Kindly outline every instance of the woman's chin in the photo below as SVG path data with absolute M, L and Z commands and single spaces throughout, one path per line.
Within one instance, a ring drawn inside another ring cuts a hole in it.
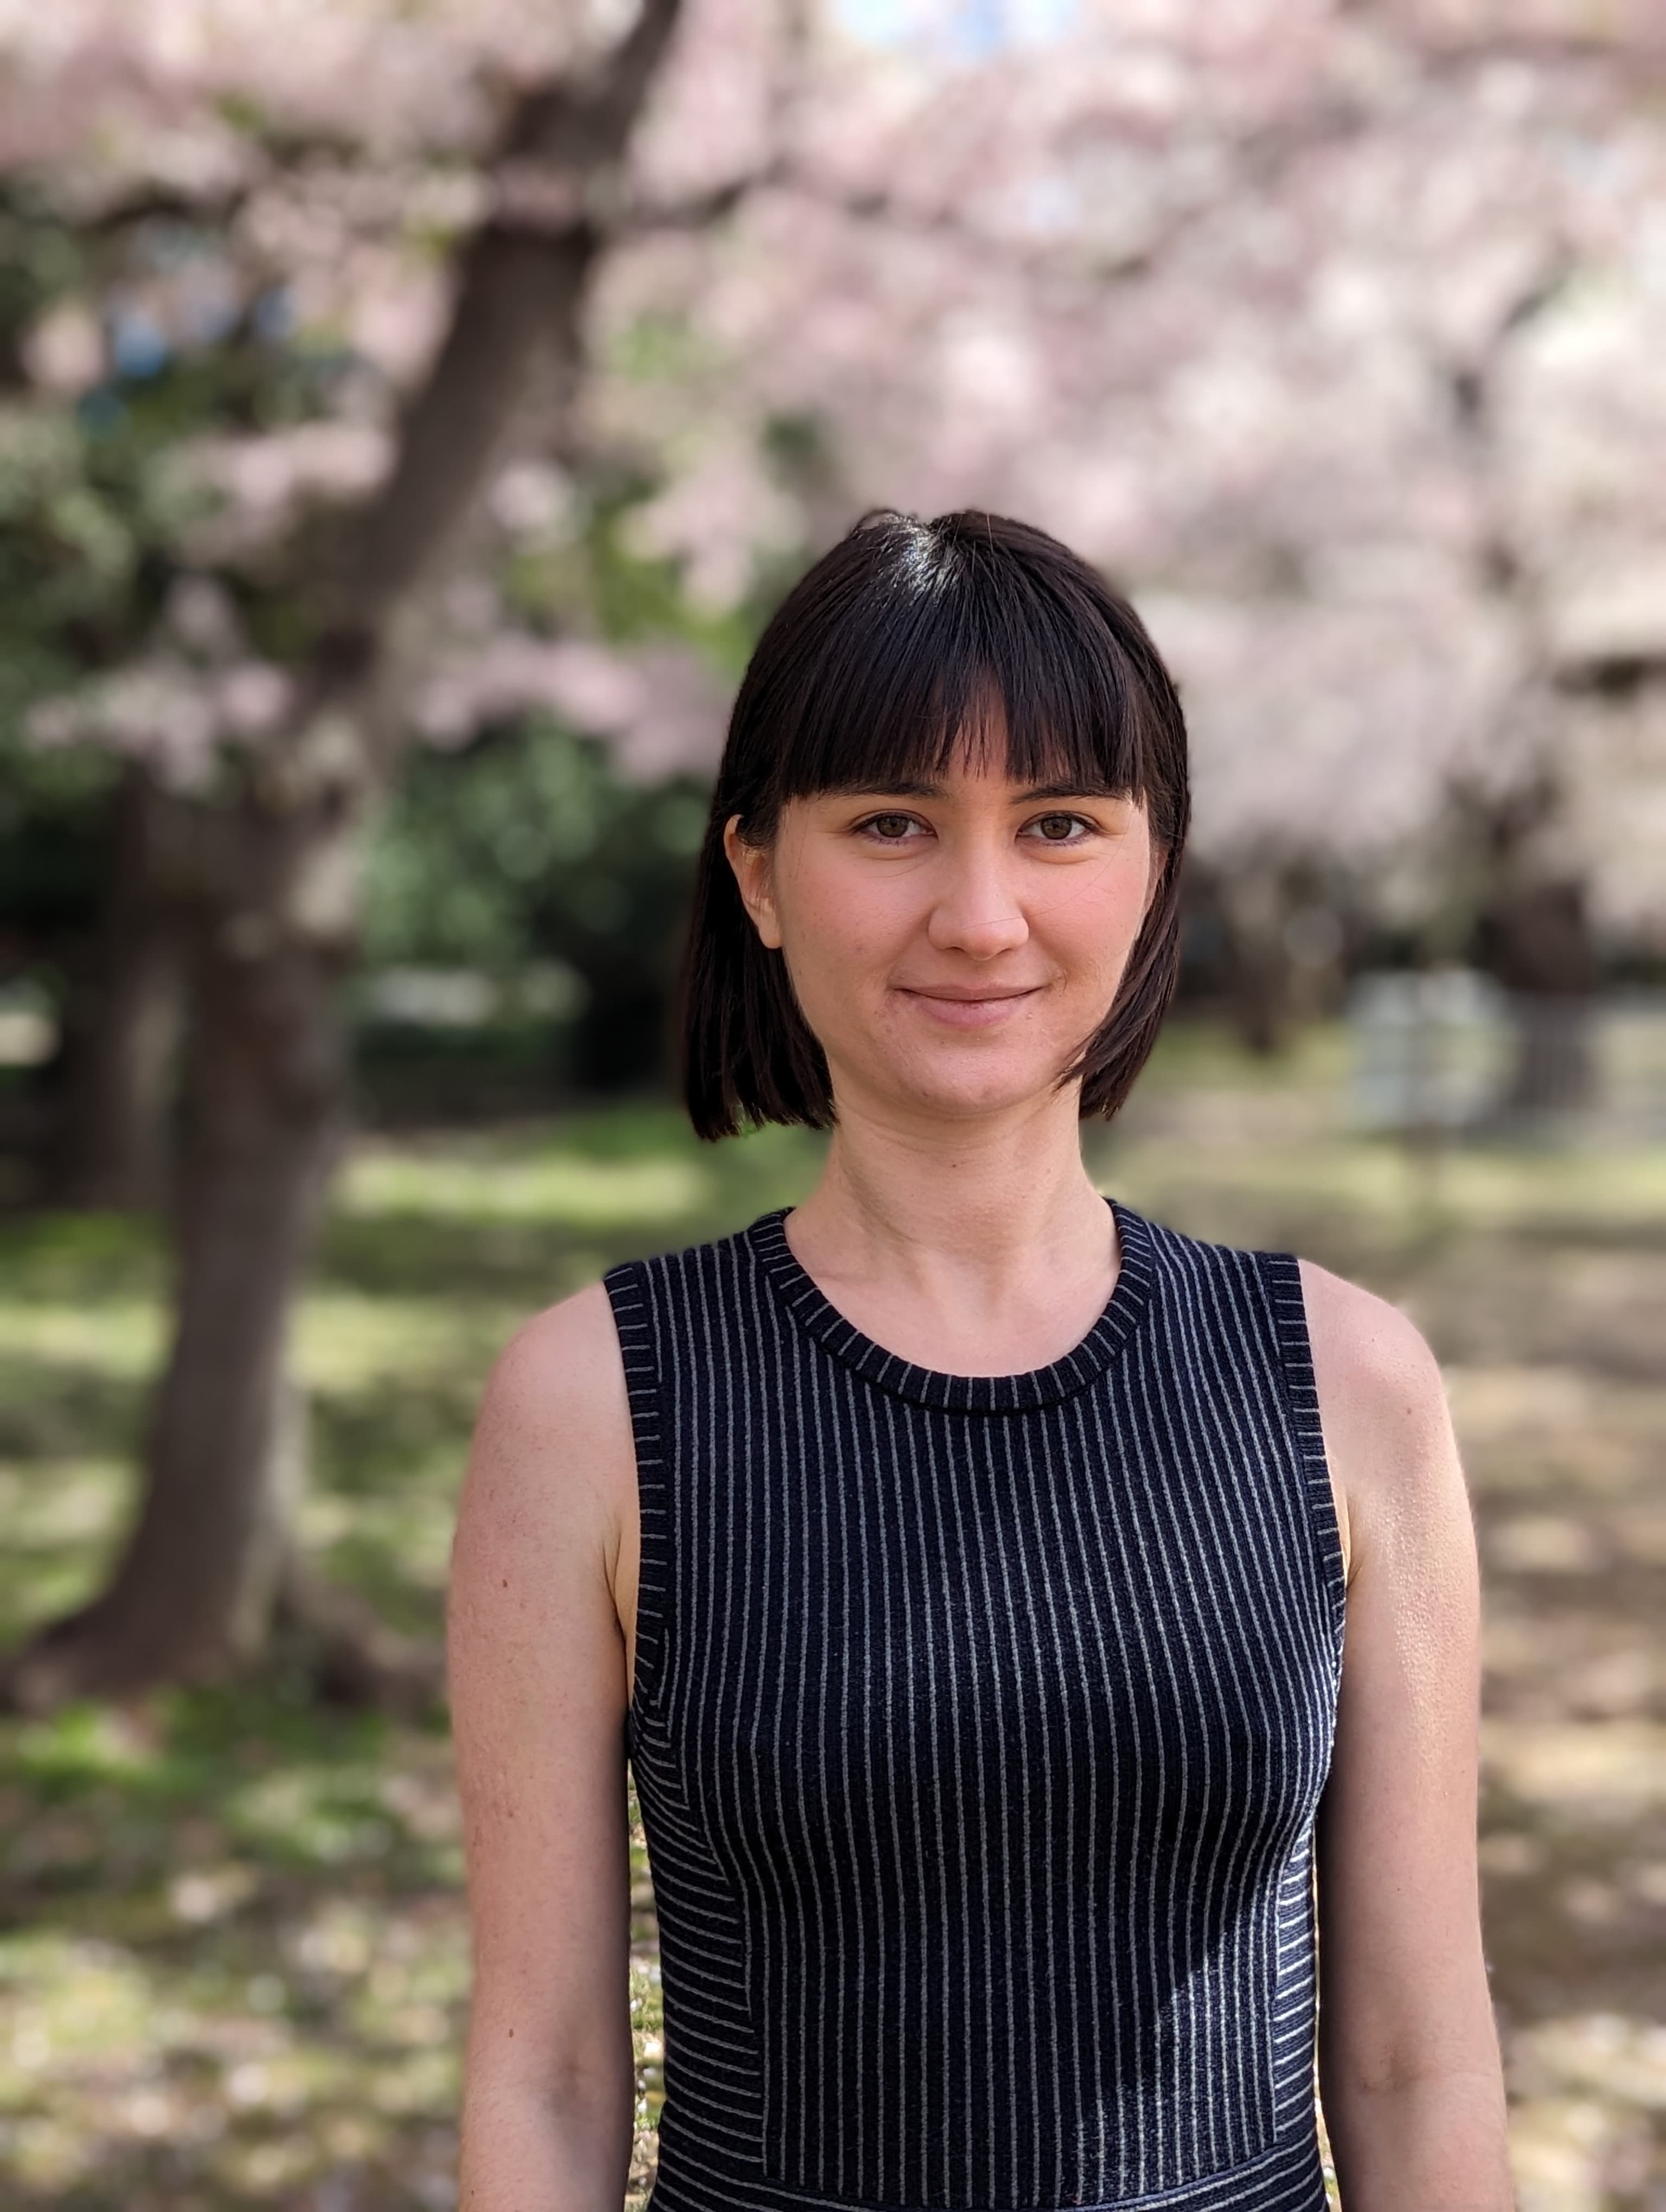
M 870 1069 L 861 1088 L 877 1101 L 882 1097 L 911 1115 L 928 1115 L 955 1121 L 965 1121 L 1040 1105 L 1057 1096 L 1056 1082 L 1064 1058 L 1040 1060 L 1032 1054 L 1005 1055 L 965 1052 L 932 1052 L 883 1069 Z

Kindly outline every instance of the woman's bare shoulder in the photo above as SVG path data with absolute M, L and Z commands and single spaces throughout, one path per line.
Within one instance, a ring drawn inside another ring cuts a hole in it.
M 1304 1258 L 1298 1261 L 1316 1368 L 1322 1362 L 1334 1380 L 1371 1400 L 1383 1395 L 1426 1407 L 1441 1395 L 1439 1368 L 1433 1352 L 1410 1316 L 1388 1299 Z
M 520 1419 L 557 1413 L 562 1419 L 602 1418 L 627 1406 L 622 1358 L 611 1302 L 605 1285 L 591 1284 L 533 1316 L 519 1328 L 497 1355 L 480 1401 L 483 1418 Z
M 1411 1317 L 1388 1299 L 1304 1258 L 1299 1262 L 1321 1419 L 1344 1525 L 1353 1539 L 1351 1565 L 1358 1565 L 1359 1537 L 1419 1519 L 1428 1524 L 1431 1504 L 1449 1504 L 1463 1486 L 1441 1370 L 1434 1352 Z
M 621 1352 L 607 1291 L 600 1283 L 587 1286 L 533 1316 L 516 1331 L 496 1358 L 481 1395 L 459 1514 L 459 1542 L 483 1522 L 500 1534 L 535 1544 L 575 1538 L 586 1527 L 600 1535 L 609 1557 L 617 1547 L 622 1485 L 635 1480 L 630 1416 Z

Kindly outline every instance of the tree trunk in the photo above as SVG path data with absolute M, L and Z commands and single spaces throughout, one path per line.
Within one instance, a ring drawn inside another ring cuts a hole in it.
M 1504 882 L 1484 913 L 1477 937 L 1481 962 L 1508 993 L 1516 1032 L 1515 1055 L 1500 1113 L 1505 1122 L 1530 1122 L 1545 1115 L 1576 1111 L 1591 1103 L 1596 1088 L 1594 1020 L 1601 966 L 1590 924 L 1584 887 L 1580 882 L 1535 877 L 1503 840 Z
M 167 1185 L 167 1135 L 183 1013 L 183 983 L 176 920 L 155 881 L 159 799 L 141 770 L 131 772 L 119 797 L 114 859 L 108 901 L 88 973 L 72 985 L 45 1181 L 47 1203 L 70 1208 L 149 1209 L 163 1204 Z
M 404 425 L 396 467 L 340 575 L 295 726 L 254 761 L 235 799 L 186 809 L 169 848 L 188 938 L 192 995 L 186 1124 L 177 1185 L 179 1280 L 173 1350 L 155 1408 L 143 1505 L 111 1583 L 88 1607 L 42 1631 L 0 1680 L 0 1695 L 25 1710 L 222 1674 L 259 1646 L 277 1602 L 313 1634 L 329 1685 L 356 1696 L 438 1682 L 435 1653 L 410 1653 L 342 1594 L 322 1591 L 294 1555 L 293 1522 L 301 1454 L 286 1364 L 289 1324 L 342 1127 L 345 1090 L 333 989 L 356 932 L 356 850 L 392 771 L 400 738 L 399 692 L 424 588 L 443 563 L 498 458 L 540 356 L 569 387 L 581 366 L 583 297 L 600 242 L 592 209 L 617 193 L 617 167 L 678 15 L 678 0 L 646 0 L 635 27 L 594 78 L 526 94 L 505 138 L 505 204 L 468 246 L 451 331 Z
M 179 1283 L 174 1342 L 154 1411 L 144 1501 L 112 1583 L 87 1609 L 54 1626 L 14 1663 L 9 1687 L 16 1704 L 37 1711 L 70 1698 L 219 1674 L 261 1642 L 281 1575 L 302 1461 L 295 1395 L 285 1376 L 289 1316 L 339 1132 L 340 1056 L 330 970 L 317 951 L 295 941 L 254 950 L 204 912 L 193 932 L 192 975 L 197 1007 L 178 1197 Z
M 1229 874 L 1221 888 L 1219 908 L 1227 933 L 1229 987 L 1233 1022 L 1245 1047 L 1258 1055 L 1271 1056 L 1286 1041 L 1292 1017 L 1292 963 L 1284 935 L 1287 902 L 1283 884 L 1271 872 Z
M 1543 1115 L 1577 1112 L 1592 1103 L 1596 1090 L 1594 997 L 1515 992 L 1509 1000 L 1515 1031 L 1515 1054 L 1503 1109 L 1505 1121 L 1529 1121 Z

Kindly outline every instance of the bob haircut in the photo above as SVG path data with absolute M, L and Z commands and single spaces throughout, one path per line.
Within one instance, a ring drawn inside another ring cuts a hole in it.
M 1179 966 L 1179 866 L 1189 818 L 1186 732 L 1177 688 L 1136 613 L 1088 563 L 1040 529 L 981 511 L 954 512 L 930 520 L 883 509 L 866 515 L 796 583 L 760 636 L 735 700 L 698 866 L 679 997 L 683 1091 L 695 1131 L 711 1140 L 764 1121 L 829 1128 L 836 1115 L 827 1061 L 797 1006 L 781 951 L 764 947 L 744 906 L 723 844 L 730 817 L 748 842 L 768 844 L 786 801 L 836 790 L 877 791 L 941 775 L 959 748 L 983 759 L 1000 743 L 1012 779 L 1140 799 L 1164 856 L 1161 877 L 1107 1017 L 1058 1081 L 1079 1081 L 1081 1115 L 1114 1115 L 1148 1056 L 1174 992 Z

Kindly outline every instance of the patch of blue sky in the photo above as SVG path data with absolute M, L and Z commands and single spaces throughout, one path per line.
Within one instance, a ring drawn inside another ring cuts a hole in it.
M 143 380 L 157 374 L 167 363 L 171 350 L 167 336 L 158 321 L 143 309 L 118 309 L 112 312 L 108 319 L 111 352 L 117 374 L 124 379 Z
M 830 0 L 835 18 L 850 36 L 877 46 L 935 43 L 970 59 L 981 58 L 1010 46 L 1042 45 L 1063 34 L 1075 17 L 1077 0 Z

